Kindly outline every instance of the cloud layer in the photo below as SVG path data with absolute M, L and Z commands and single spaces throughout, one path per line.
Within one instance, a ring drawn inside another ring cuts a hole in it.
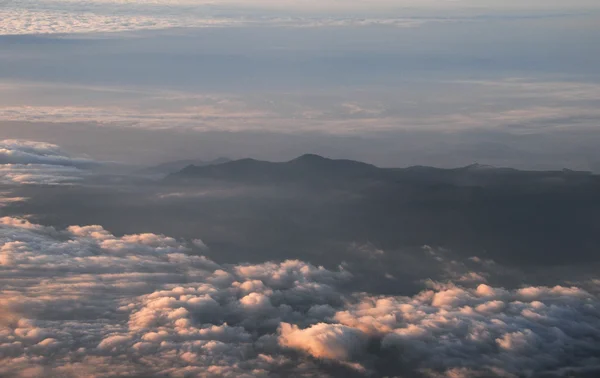
M 149 1 L 132 2 L 112 1 L 85 1 L 53 0 L 47 1 L 13 0 L 6 3 L 0 13 L 3 22 L 0 26 L 0 35 L 45 34 L 104 33 L 159 29 L 246 26 L 272 26 L 285 27 L 362 26 L 379 25 L 395 27 L 416 27 L 428 22 L 445 22 L 446 19 L 439 17 L 382 17 L 378 14 L 374 17 L 363 14 L 359 17 L 346 14 L 336 1 L 327 5 L 320 2 L 298 7 L 296 1 L 286 4 L 266 2 L 248 4 L 241 2 Z M 355 2 L 354 6 L 350 5 L 349 10 L 359 5 L 362 11 L 368 10 L 359 2 Z M 290 8 L 295 11 L 293 17 L 289 13 Z M 385 2 L 378 5 L 385 7 Z
M 0 184 L 42 184 L 51 185 L 72 183 L 80 180 L 84 174 L 83 168 L 95 165 L 94 161 L 90 159 L 73 157 L 55 145 L 47 143 L 18 140 L 1 140 L 0 145 Z
M 372 293 L 349 293 L 344 288 L 353 275 L 344 269 L 330 270 L 297 260 L 256 264 L 220 265 L 200 255 L 205 246 L 197 240 L 189 243 L 160 235 L 146 234 L 115 236 L 99 226 L 72 226 L 63 231 L 15 218 L 0 219 L 0 275 L 2 312 L 0 316 L 0 376 L 23 377 L 192 377 L 385 375 L 394 376 L 454 377 L 565 376 L 600 371 L 600 300 L 579 287 L 524 287 L 515 291 L 479 284 L 429 282 L 429 287 L 414 296 L 382 296 Z
M 0 35 L 72 33 L 102 33 L 140 30 L 194 27 L 256 26 L 310 27 L 334 26 L 372 26 L 413 27 L 432 22 L 464 21 L 489 11 L 560 11 L 598 8 L 593 0 L 572 2 L 566 7 L 564 1 L 548 2 L 531 2 L 523 7 L 522 2 L 491 1 L 484 3 L 468 1 L 390 1 L 386 0 L 370 1 L 243 1 L 146 1 L 126 2 L 114 0 L 93 0 L 89 1 L 69 0 L 11 0 L 4 2 L 0 15 L 3 22 L 0 26 Z M 514 14 L 507 14 L 506 17 L 514 17 Z M 433 15 L 428 17 L 422 13 Z
M 59 146 L 48 143 L 20 140 L 2 140 L 0 143 L 0 164 L 40 164 L 49 165 L 72 166 L 81 166 L 90 165 L 95 162 L 89 159 L 72 157 L 66 152 L 62 150 Z

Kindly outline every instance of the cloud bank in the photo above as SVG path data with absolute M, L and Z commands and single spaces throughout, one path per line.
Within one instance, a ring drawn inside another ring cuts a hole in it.
M 126 32 L 130 31 L 181 28 L 271 26 L 280 27 L 330 27 L 351 26 L 358 27 L 375 25 L 397 27 L 416 27 L 429 22 L 447 22 L 447 19 L 440 17 L 390 17 L 378 15 L 374 16 L 362 14 L 358 17 L 344 12 L 333 2 L 328 6 L 320 2 L 298 8 L 296 1 L 286 4 L 265 2 L 252 4 L 229 2 L 161 1 L 128 2 L 116 1 L 37 1 L 17 0 L 8 2 L 0 12 L 0 18 L 4 21 L 0 26 L 0 35 L 48 34 L 99 33 Z M 291 16 L 286 8 L 295 10 Z M 362 11 L 368 9 L 363 6 Z
M 528 287 L 512 290 L 480 284 L 430 282 L 428 287 L 413 296 L 381 296 L 374 293 L 351 293 L 343 288 L 354 276 L 344 269 L 330 270 L 296 260 L 255 264 L 220 265 L 199 254 L 207 247 L 197 240 L 188 242 L 154 234 L 115 236 L 100 226 L 73 226 L 61 231 L 13 217 L 0 218 L 0 304 L 0 377 L 144 377 L 377 376 L 456 377 L 577 376 L 600 371 L 600 300 L 580 287 Z
M 433 22 L 452 22 L 477 21 L 480 15 L 489 12 L 510 11 L 526 11 L 523 15 L 519 13 L 516 17 L 532 17 L 528 12 L 553 12 L 578 11 L 598 8 L 595 1 L 584 1 L 570 2 L 568 6 L 562 1 L 550 2 L 546 1 L 532 2 L 524 6 L 521 2 L 489 1 L 484 4 L 473 1 L 390 1 L 386 0 L 370 1 L 227 1 L 145 1 L 127 2 L 112 0 L 75 1 L 71 0 L 11 0 L 4 3 L 0 15 L 3 22 L 0 26 L 0 35 L 95 33 L 103 33 L 158 29 L 212 27 L 252 26 L 303 27 L 352 27 L 371 26 L 416 27 Z M 515 17 L 515 13 L 506 13 L 504 17 Z
M 0 184 L 42 184 L 51 185 L 72 183 L 80 180 L 84 174 L 83 168 L 95 165 L 94 161 L 90 159 L 73 157 L 55 145 L 47 143 L 18 140 L 1 140 L 0 145 Z
M 91 159 L 73 157 L 56 145 L 48 143 L 20 140 L 2 140 L 0 143 L 0 164 L 38 164 L 68 166 L 81 166 L 90 165 L 94 163 Z

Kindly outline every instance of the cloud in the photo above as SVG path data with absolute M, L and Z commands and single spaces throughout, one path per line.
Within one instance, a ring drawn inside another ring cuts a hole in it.
M 563 81 L 542 81 L 534 79 L 509 78 L 495 81 L 441 80 L 435 88 L 423 88 L 423 83 L 415 82 L 402 88 L 370 88 L 367 95 L 355 91 L 343 92 L 333 89 L 311 93 L 281 93 L 225 94 L 139 89 L 129 91 L 116 87 L 33 84 L 24 82 L 0 84 L 0 92 L 12 97 L 24 99 L 0 107 L 0 120 L 19 122 L 50 122 L 54 123 L 91 122 L 96 126 L 109 126 L 159 130 L 164 129 L 207 131 L 318 132 L 336 135 L 356 135 L 400 131 L 484 131 L 517 133 L 524 132 L 559 132 L 568 128 L 572 130 L 593 130 L 600 116 L 600 110 L 589 105 L 600 96 L 600 84 Z M 40 91 L 49 90 L 49 86 L 54 92 L 68 93 L 67 98 L 50 104 L 38 95 Z M 91 104 L 81 100 L 99 93 L 112 99 L 117 94 L 128 99 L 119 103 L 103 100 Z M 415 91 L 426 90 L 431 107 L 421 107 L 414 101 Z M 493 98 L 493 103 L 474 106 L 483 96 Z M 531 153 L 534 149 L 515 144 L 513 148 Z M 447 94 L 458 90 L 464 95 L 459 99 Z
M 143 15 L 143 9 L 139 10 L 141 14 L 128 14 L 124 11 L 120 14 L 111 14 L 93 13 L 80 8 L 69 12 L 61 12 L 56 10 L 34 9 L 10 9 L 8 10 L 0 10 L 0 16 L 4 21 L 0 29 L 0 35 L 47 34 L 94 33 L 103 33 L 175 28 L 180 27 L 210 27 L 242 25 L 241 20 L 225 19 L 196 18 L 184 14 L 167 16 L 153 15 Z
M 23 197 L 12 197 L 10 192 L 0 192 L 0 208 L 11 205 L 12 204 L 26 201 L 29 198 Z
M 372 1 L 263 1 L 146 1 L 126 2 L 111 0 L 74 1 L 70 0 L 12 0 L 3 5 L 0 15 L 3 22 L 0 26 L 0 35 L 40 34 L 101 33 L 177 28 L 253 26 L 300 27 L 359 27 L 364 26 L 417 27 L 427 23 L 486 21 L 485 16 L 473 17 L 473 6 L 479 7 L 479 13 L 484 12 L 521 9 L 521 13 L 516 15 L 505 12 L 504 17 L 511 18 L 528 17 L 541 11 L 553 10 L 564 13 L 564 2 L 538 4 L 530 7 L 520 7 L 521 3 L 489 2 L 484 6 L 462 1 L 390 1 L 386 0 Z M 598 8 L 592 0 L 586 4 L 582 0 L 566 8 L 577 10 L 583 8 Z
M 314 357 L 346 361 L 351 359 L 353 354 L 360 353 L 366 347 L 367 341 L 367 336 L 358 329 L 336 324 L 330 324 L 320 323 L 303 330 L 299 329 L 297 326 L 286 323 L 282 323 L 280 329 L 279 344 L 286 347 L 304 351 Z
M 469 282 L 429 282 L 429 288 L 412 296 L 383 296 L 372 293 L 351 293 L 344 289 L 354 276 L 344 269 L 330 270 L 297 260 L 256 264 L 220 265 L 199 254 L 209 248 L 198 239 L 189 242 L 155 234 L 115 236 L 100 226 L 72 226 L 62 231 L 20 219 L 6 217 L 0 219 L 0 304 L 0 376 L 80 377 L 153 376 L 182 377 L 330 376 L 341 375 L 402 375 L 432 377 L 491 377 L 551 374 L 565 376 L 600 370 L 600 302 L 596 296 L 576 286 L 527 286 L 514 290 Z
M 146 234 L 115 237 L 99 226 L 73 226 L 61 231 L 13 218 L 1 218 L 0 223 L 0 280 L 4 289 L 0 297 L 4 310 L 0 346 L 4 363 L 0 374 L 15 374 L 26 368 L 44 368 L 45 376 L 76 376 L 117 375 L 124 370 L 133 374 L 179 376 L 262 376 L 292 362 L 280 355 L 269 357 L 270 348 L 278 349 L 276 331 L 282 321 L 306 325 L 321 319 L 308 315 L 313 305 L 340 302 L 330 296 L 337 293 L 331 285 L 349 278 L 348 273 L 331 271 L 298 261 L 252 265 L 220 266 L 201 256 L 192 254 L 200 240 L 188 244 L 165 236 Z M 142 365 L 133 361 L 146 360 Z
M 293 17 L 279 5 L 263 3 L 257 7 L 264 9 L 260 15 L 248 11 L 248 4 L 226 2 L 218 4 L 211 2 L 177 1 L 126 2 L 116 1 L 88 1 L 84 2 L 64 0 L 52 1 L 33 1 L 22 0 L 8 2 L 0 12 L 3 22 L 0 26 L 0 35 L 46 34 L 102 33 L 178 28 L 224 27 L 241 26 L 310 27 L 356 27 L 377 25 L 403 28 L 416 27 L 429 22 L 448 22 L 448 17 L 384 17 L 380 15 L 356 17 L 350 14 L 343 14 L 333 8 L 328 9 L 319 3 L 319 13 L 308 14 L 298 11 Z M 286 6 L 296 8 L 294 3 L 290 3 Z M 252 3 L 253 9 L 258 4 Z
M 82 171 L 73 167 L 63 167 L 52 165 L 28 164 L 30 165 L 1 164 L 0 167 L 0 183 L 5 184 L 28 184 L 49 185 L 70 184 L 81 180 Z
M 23 140 L 2 140 L 0 143 L 0 164 L 38 164 L 49 165 L 72 166 L 84 166 L 94 164 L 94 161 L 90 159 L 73 157 L 56 145 L 48 143 L 38 142 Z
M 41 184 L 46 185 L 69 184 L 81 180 L 85 173 L 83 169 L 98 164 L 90 159 L 71 156 L 54 144 L 21 140 L 1 140 L 0 145 L 0 184 Z
M 452 377 L 458 367 L 470 372 L 463 376 L 520 376 L 524 371 L 536 375 L 553 372 L 565 367 L 573 373 L 600 368 L 599 360 L 594 357 L 593 346 L 600 336 L 599 312 L 600 308 L 596 297 L 576 287 L 567 288 L 559 286 L 553 288 L 533 287 L 512 291 L 481 285 L 474 289 L 468 289 L 450 284 L 425 291 L 413 297 L 390 297 L 364 296 L 349 308 L 336 314 L 335 320 L 344 325 L 358 329 L 369 335 L 380 337 L 382 348 L 398 350 L 400 360 L 407 365 L 420 365 L 420 370 L 428 375 L 443 374 Z M 570 350 L 584 351 L 587 356 L 578 363 L 570 364 Z

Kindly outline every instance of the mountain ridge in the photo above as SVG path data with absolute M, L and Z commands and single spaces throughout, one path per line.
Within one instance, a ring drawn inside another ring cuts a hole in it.
M 200 166 L 191 164 L 167 176 L 166 180 L 178 180 L 211 179 L 239 182 L 326 182 L 342 184 L 349 181 L 382 181 L 436 183 L 460 185 L 494 185 L 523 184 L 530 182 L 546 181 L 556 183 L 596 179 L 600 177 L 590 172 L 568 170 L 534 171 L 484 165 L 476 163 L 456 168 L 443 168 L 423 166 L 411 166 L 403 168 L 384 168 L 358 161 L 346 159 L 333 159 L 314 154 L 305 154 L 296 158 L 282 162 L 274 162 L 249 158 L 228 161 L 223 163 Z

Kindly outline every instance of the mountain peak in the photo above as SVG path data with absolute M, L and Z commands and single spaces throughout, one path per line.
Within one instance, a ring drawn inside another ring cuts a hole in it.
M 497 168 L 491 165 L 482 164 L 478 163 L 474 163 L 472 164 L 467 166 L 463 168 L 469 170 L 488 170 L 497 169 Z
M 324 157 L 316 154 L 312 154 L 308 153 L 309 154 L 304 154 L 290 161 L 291 162 L 319 162 L 331 160 L 329 159 Z

